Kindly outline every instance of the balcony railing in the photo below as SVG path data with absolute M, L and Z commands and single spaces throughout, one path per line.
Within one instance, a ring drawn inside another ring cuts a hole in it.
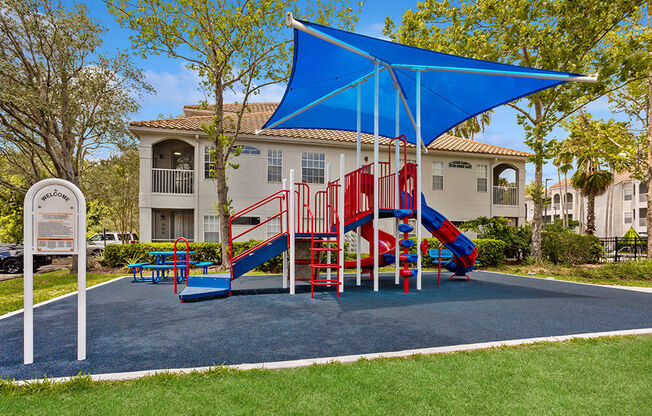
M 493 189 L 493 204 L 498 205 L 507 205 L 514 206 L 518 205 L 518 187 L 494 186 Z
M 639 194 L 639 202 L 647 202 L 647 194 L 643 193 Z
M 643 217 L 639 218 L 639 227 L 640 225 L 642 227 L 647 226 L 647 219 L 646 217 Z
M 194 182 L 194 171 L 192 170 L 166 169 L 154 168 L 152 170 L 152 193 L 177 194 L 193 194 Z

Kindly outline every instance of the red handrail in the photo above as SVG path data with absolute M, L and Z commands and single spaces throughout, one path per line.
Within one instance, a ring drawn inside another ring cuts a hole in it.
M 174 293 L 177 294 L 177 243 L 182 239 L 186 244 L 186 285 L 187 287 L 190 266 L 189 263 L 189 243 L 187 239 L 183 237 L 179 237 L 175 240 L 174 245 Z
M 287 234 L 288 216 L 288 210 L 287 203 L 289 192 L 288 190 L 280 190 L 230 216 L 229 221 L 229 234 L 230 256 L 232 262 L 246 255 L 252 251 L 283 234 Z M 233 242 L 237 239 L 277 217 L 281 217 L 280 232 L 272 236 L 257 245 L 234 257 L 233 254 Z M 278 200 L 279 205 L 278 213 L 262 222 L 248 229 L 234 237 L 232 225 L 233 220 L 241 217 L 250 212 L 267 204 Z

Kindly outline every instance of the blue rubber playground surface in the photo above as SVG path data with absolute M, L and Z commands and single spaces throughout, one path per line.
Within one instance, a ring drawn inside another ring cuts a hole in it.
M 325 288 L 310 300 L 309 286 L 298 286 L 296 297 L 283 292 L 279 276 L 245 276 L 235 281 L 233 297 L 181 304 L 173 293 L 171 283 L 134 283 L 128 277 L 88 291 L 88 359 L 82 362 L 76 361 L 76 295 L 34 309 L 35 338 L 34 364 L 23 366 L 23 314 L 0 320 L 0 376 L 19 379 L 76 375 L 80 371 L 91 374 L 229 364 L 252 363 L 392 351 L 492 341 L 652 327 L 652 294 L 618 289 L 473 271 L 471 281 L 448 281 L 448 273 L 438 288 L 432 273 L 424 273 L 423 291 L 404 294 L 393 282 L 393 275 L 381 275 L 380 292 L 373 292 L 371 281 L 364 279 L 362 287 L 355 287 L 355 278 L 348 275 L 344 293 L 336 300 L 333 288 Z

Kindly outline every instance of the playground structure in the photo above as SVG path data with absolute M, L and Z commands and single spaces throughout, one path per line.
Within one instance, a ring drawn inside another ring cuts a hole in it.
M 283 284 L 294 295 L 297 280 L 309 281 L 312 294 L 315 286 L 336 286 L 338 294 L 344 290 L 343 267 L 356 266 L 356 284 L 360 285 L 362 270 L 368 272 L 373 279 L 374 291 L 379 291 L 378 267 L 395 262 L 403 263 L 395 268 L 395 284 L 403 277 L 405 292 L 409 287 L 409 279 L 415 277 L 417 291 L 422 289 L 421 252 L 408 253 L 414 241 L 407 237 L 414 230 L 417 243 L 422 241 L 422 226 L 432 233 L 451 253 L 451 260 L 444 266 L 459 276 L 468 277 L 467 272 L 473 269 L 478 253 L 473 243 L 442 215 L 427 205 L 422 193 L 421 156 L 426 146 L 456 125 L 473 116 L 532 93 L 571 81 L 595 82 L 597 77 L 522 67 L 466 58 L 397 44 L 294 19 L 288 11 L 285 23 L 294 29 L 294 57 L 291 77 L 281 103 L 259 132 L 271 129 L 294 128 L 349 130 L 357 133 L 356 169 L 346 174 L 344 155 L 340 156 L 339 178 L 328 182 L 326 189 L 311 195 L 309 184 L 296 182 L 294 170 L 290 170 L 289 181 L 282 189 L 233 215 L 230 222 L 255 210 L 276 207 L 272 216 L 236 236 L 230 226 L 231 266 L 230 279 L 235 279 L 267 260 L 285 252 L 283 262 L 289 270 L 289 279 L 283 278 Z M 256 246 L 234 256 L 233 240 L 252 236 L 250 232 L 274 220 L 281 223 L 280 231 Z M 344 263 L 344 233 L 355 229 L 358 237 L 357 261 Z M 373 163 L 361 165 L 361 132 L 374 135 Z M 215 275 L 205 293 L 214 293 L 215 286 L 230 294 L 230 281 L 226 282 L 227 275 Z M 401 239 L 379 230 L 380 219 L 395 218 L 397 232 L 404 233 Z M 391 139 L 388 161 L 380 161 L 379 143 L 381 135 Z M 370 242 L 370 257 L 362 260 L 359 252 L 361 237 Z M 414 146 L 417 163 L 407 163 L 407 144 Z M 402 143 L 405 155 L 402 168 L 398 157 Z M 391 165 L 392 141 L 395 146 L 394 171 Z M 422 126 L 423 111 L 433 116 Z M 416 228 L 408 223 L 409 218 L 416 218 Z M 297 252 L 305 249 L 303 258 L 297 258 Z M 331 253 L 337 255 L 336 261 L 330 262 Z M 201 297 L 201 288 L 197 287 L 195 295 Z M 297 267 L 309 269 L 297 274 Z M 319 277 L 322 270 L 326 270 L 326 278 Z
M 377 282 L 376 264 L 383 266 L 399 261 L 403 266 L 396 265 L 398 276 L 403 279 L 403 292 L 409 292 L 409 278 L 420 278 L 418 269 L 410 265 L 420 260 L 418 254 L 408 252 L 415 243 L 408 235 L 415 229 L 407 220 L 416 216 L 416 164 L 407 161 L 407 142 L 404 135 L 392 140 L 388 147 L 387 160 L 378 163 L 380 171 L 379 188 L 373 189 L 375 163 L 368 164 L 343 175 L 344 155 L 340 158 L 341 177 L 328 182 L 325 189 L 311 195 L 309 184 L 294 181 L 294 171 L 290 172 L 290 185 L 230 216 L 231 274 L 188 276 L 187 287 L 180 295 L 181 301 L 230 294 L 231 282 L 262 263 L 283 253 L 290 252 L 289 274 L 284 274 L 283 287 L 287 288 L 289 283 L 290 293 L 295 294 L 296 281 L 309 281 L 312 297 L 316 286 L 332 286 L 336 288 L 336 297 L 344 290 L 343 267 L 358 267 Z M 423 225 L 448 248 L 453 255 L 445 267 L 457 274 L 464 275 L 473 269 L 478 254 L 474 244 L 438 212 L 428 207 L 422 196 L 422 206 L 426 208 Z M 369 243 L 370 257 L 358 261 L 344 262 L 344 233 L 355 229 Z M 253 231 L 276 219 L 280 221 L 280 231 L 242 253 L 234 255 L 233 244 L 237 239 L 250 237 Z M 232 222 L 259 209 L 271 209 L 275 212 L 266 219 L 234 236 Z M 402 239 L 376 228 L 373 221 L 376 205 L 381 219 L 396 218 L 402 220 L 397 229 L 404 235 Z M 392 164 L 393 141 L 403 146 L 403 164 Z M 296 244 L 307 245 L 309 255 L 305 258 L 296 258 Z M 307 265 L 309 274 L 297 276 L 296 265 Z M 325 277 L 319 277 L 322 270 L 334 272 L 334 278 L 328 272 Z M 378 205 L 375 204 L 375 189 L 378 196 Z M 359 272 L 355 284 L 361 284 Z M 330 254 L 336 254 L 333 262 Z M 377 234 L 378 244 L 374 244 Z

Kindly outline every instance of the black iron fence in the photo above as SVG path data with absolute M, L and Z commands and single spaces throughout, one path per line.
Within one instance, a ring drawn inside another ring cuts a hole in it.
M 609 237 L 607 238 L 599 238 L 604 248 L 604 252 L 602 261 L 607 262 L 617 262 L 621 261 L 642 259 L 647 258 L 647 237 L 641 237 L 634 241 L 630 238 L 614 237 Z

